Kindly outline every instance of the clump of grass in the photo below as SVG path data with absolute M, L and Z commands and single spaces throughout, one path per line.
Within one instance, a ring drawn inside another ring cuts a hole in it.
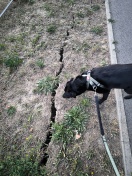
M 38 93 L 43 93 L 47 95 L 49 93 L 54 93 L 55 90 L 59 83 L 59 82 L 58 78 L 54 78 L 54 77 L 47 76 L 47 77 L 39 81 L 37 84 L 38 85 L 36 90 L 34 91 Z
M 47 3 L 44 4 L 44 9 L 48 12 L 52 11 L 51 10 L 51 5 Z
M 53 9 L 50 4 L 46 3 L 45 2 L 44 9 L 46 10 L 49 17 L 54 17 L 55 15 L 55 13 Z
M 86 15 L 89 16 L 93 15 L 93 13 L 92 9 L 88 8 L 87 10 L 86 8 Z
M 86 17 L 85 16 L 84 13 L 80 11 L 80 12 L 77 13 L 77 17 L 82 18 Z
M 40 60 L 36 61 L 37 66 L 41 69 L 43 69 L 45 65 L 44 66 L 44 61 L 42 59 L 38 59 Z
M 106 66 L 107 64 L 107 62 L 103 59 L 102 58 L 100 65 L 102 66 Z
M 53 134 L 52 139 L 55 141 L 59 143 L 62 143 L 64 147 L 65 146 L 68 145 L 74 141 L 75 137 L 76 131 L 78 131 L 78 133 L 82 133 L 85 129 L 85 125 L 87 121 L 88 117 L 83 108 L 79 106 L 78 106 L 71 108 L 64 116 L 64 122 L 60 124 L 61 123 L 57 123 L 53 124 Z
M 3 62 L 7 68 L 8 66 L 10 70 L 10 74 L 11 73 L 17 69 L 23 62 L 23 60 L 19 58 L 17 54 L 15 53 L 16 54 L 11 54 L 6 57 L 3 61 Z
M 100 6 L 98 4 L 96 5 L 92 5 L 91 8 L 93 11 L 97 11 L 100 10 Z
M 75 2 L 75 0 L 63 0 L 70 5 L 73 5 Z
M 16 108 L 14 106 L 10 106 L 7 110 L 7 114 L 10 116 L 15 115 L 16 111 Z
M 80 105 L 83 107 L 88 107 L 90 104 L 90 99 L 86 98 L 84 98 L 80 101 Z
M 50 34 L 54 34 L 56 32 L 57 26 L 54 24 L 52 24 L 47 27 L 47 32 Z
M 103 31 L 103 28 L 100 26 L 95 26 L 97 27 L 93 27 L 91 30 L 91 32 L 95 33 L 97 35 L 101 35 Z
M 84 43 L 80 43 L 75 46 L 74 45 L 72 49 L 78 51 L 76 52 L 80 51 L 84 52 L 84 53 L 88 51 L 91 47 L 87 42 L 82 42 Z
M 89 171 L 84 172 L 83 167 L 83 161 L 81 157 L 80 156 L 81 150 L 79 145 L 74 142 L 77 142 L 75 141 L 80 139 L 86 127 L 86 124 L 88 120 L 89 116 L 86 112 L 86 106 L 89 105 L 88 100 L 84 99 L 79 103 L 79 105 L 73 107 L 64 115 L 64 119 L 62 123 L 54 123 L 52 126 L 52 139 L 55 143 L 59 144 L 60 148 L 59 155 L 58 153 L 57 159 L 57 163 L 58 163 L 57 167 L 59 168 L 59 164 L 66 164 L 67 168 L 65 168 L 66 171 L 68 167 L 68 171 L 69 175 L 87 176 L 89 172 Z
M 36 36 L 32 41 L 32 45 L 35 46 L 38 42 L 41 36 L 40 35 L 36 35 Z
M 6 49 L 6 45 L 1 43 L 0 44 L 0 51 L 4 51 Z
M 1 176 L 5 176 L 9 175 L 16 176 L 35 176 L 37 175 L 42 176 L 46 176 L 47 174 L 46 170 L 44 169 L 46 168 L 39 168 L 38 170 L 38 163 L 34 158 L 30 156 L 31 157 L 17 157 L 9 156 L 7 157 L 3 160 L 1 160 L 0 165 L 0 170 Z

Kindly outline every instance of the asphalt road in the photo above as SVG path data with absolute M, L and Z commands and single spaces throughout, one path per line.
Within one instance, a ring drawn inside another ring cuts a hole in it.
M 114 20 L 114 23 L 112 24 L 113 28 L 113 32 L 116 46 L 117 62 L 120 64 L 132 63 L 132 0 L 123 0 L 125 1 L 117 0 L 110 0 L 109 3 L 111 14 L 112 20 Z M 132 150 L 132 99 L 130 100 L 124 100 L 124 104 L 126 116 L 127 125 L 128 129 L 128 133 L 130 142 L 131 152 Z M 124 95 L 125 95 L 124 91 L 123 94 Z

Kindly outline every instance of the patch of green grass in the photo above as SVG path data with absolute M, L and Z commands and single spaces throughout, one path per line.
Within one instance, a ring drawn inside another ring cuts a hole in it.
M 14 54 L 9 54 L 3 61 L 3 62 L 7 68 L 8 66 L 10 70 L 10 74 L 11 73 L 17 69 L 23 62 L 23 60 L 19 58 L 17 54 L 15 52 Z
M 89 48 L 90 50 L 90 45 L 88 43 L 84 42 L 83 41 L 82 47 L 81 47 L 83 52 L 86 52 Z
M 88 107 L 90 104 L 90 99 L 86 98 L 84 98 L 80 101 L 80 105 L 83 107 Z
M 32 45 L 35 46 L 38 42 L 41 36 L 40 35 L 36 35 L 34 39 L 32 41 Z
M 46 42 L 42 41 L 37 47 L 37 49 L 41 49 L 39 48 L 46 49 L 47 47 L 47 46 Z
M 50 12 L 52 9 L 50 4 L 49 3 L 45 3 L 44 5 L 44 9 L 48 12 Z
M 6 49 L 6 45 L 1 43 L 0 44 L 0 51 L 4 51 Z
M 97 35 L 101 35 L 103 32 L 103 28 L 100 26 L 95 26 L 97 27 L 93 27 L 91 30 L 91 32 L 95 33 Z
M 79 142 L 76 143 L 76 140 L 78 140 L 82 139 L 83 132 L 85 131 L 86 125 L 89 118 L 89 116 L 86 111 L 86 106 L 87 108 L 90 104 L 88 99 L 84 98 L 85 99 L 82 99 L 78 105 L 73 107 L 65 113 L 63 122 L 61 123 L 54 123 L 52 126 L 52 140 L 60 146 L 60 150 L 58 155 L 57 158 L 57 168 L 61 170 L 62 166 L 63 166 L 64 170 L 60 173 L 63 175 L 66 175 L 67 171 L 67 167 L 68 169 L 68 173 L 69 175 L 84 176 L 89 176 L 89 168 L 87 167 L 84 172 L 84 168 L 83 159 L 82 153 Z
M 75 0 L 63 0 L 64 2 L 70 4 L 68 5 L 73 5 L 75 2 Z
M 107 62 L 103 59 L 102 58 L 100 65 L 102 66 L 106 66 L 107 64 Z
M 46 176 L 47 174 L 46 170 L 44 169 L 46 168 L 39 168 L 38 170 L 38 163 L 33 156 L 23 157 L 20 156 L 18 157 L 9 156 L 3 160 L 0 161 L 0 175 L 3 176 L 8 176 L 6 175 L 15 176 L 39 176 L 37 175 L 42 176 Z
M 59 83 L 59 82 L 58 78 L 47 76 L 47 77 L 39 81 L 37 84 L 38 85 L 36 90 L 34 91 L 38 93 L 43 93 L 47 95 L 49 93 L 53 93 L 58 85 Z
M 92 5 L 91 8 L 93 11 L 97 11 L 100 10 L 100 6 L 98 4 L 96 5 Z
M 56 32 L 57 26 L 54 24 L 50 24 L 47 28 L 47 30 L 46 31 L 50 34 L 54 34 Z
M 85 16 L 85 14 L 84 13 L 80 11 L 81 12 L 79 12 L 76 14 L 78 18 L 84 18 Z
M 87 9 L 86 10 L 86 15 L 89 16 L 93 15 L 93 11 L 89 8 Z
M 85 112 L 83 108 L 79 106 L 78 106 L 71 108 L 64 116 L 64 122 L 60 124 L 61 123 L 57 123 L 53 124 L 53 134 L 52 139 L 57 142 L 62 144 L 67 145 L 73 142 L 74 140 L 75 142 L 75 138 L 76 130 L 78 133 L 82 133 L 85 129 L 85 125 L 87 121 L 88 117 L 88 116 Z
M 44 9 L 46 10 L 49 17 L 54 17 L 55 16 L 55 12 L 53 8 L 52 8 L 50 4 L 46 3 L 45 2 Z
M 40 60 L 36 61 L 37 66 L 41 69 L 43 69 L 45 65 L 44 66 L 44 61 L 42 59 L 38 59 Z
M 7 110 L 7 114 L 10 116 L 15 115 L 16 111 L 16 108 L 14 106 L 10 106 Z
M 84 53 L 88 51 L 91 47 L 90 46 L 87 42 L 85 42 L 81 43 L 76 44 L 76 45 L 75 47 L 74 45 L 72 49 L 78 51 L 76 52 L 80 51 L 84 52 Z
M 95 150 L 90 150 L 87 152 L 87 156 L 86 156 L 88 160 L 92 160 L 96 155 L 94 151 Z

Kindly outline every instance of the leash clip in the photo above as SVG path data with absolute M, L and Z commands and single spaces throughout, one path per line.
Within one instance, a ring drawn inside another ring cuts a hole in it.
M 97 94 L 96 89 L 97 91 L 97 86 L 93 86 L 93 90 L 95 91 L 95 97 Z

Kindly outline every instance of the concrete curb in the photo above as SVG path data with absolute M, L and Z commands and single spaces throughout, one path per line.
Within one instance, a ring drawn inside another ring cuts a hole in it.
M 119 122 L 120 134 L 121 147 L 122 147 L 123 160 L 124 166 L 125 176 L 132 176 L 132 157 L 130 145 L 127 126 L 126 120 L 126 116 L 124 106 L 122 94 L 121 90 L 115 90 L 115 94 L 117 107 L 117 113 Z M 111 19 L 111 15 L 109 5 L 109 0 L 105 0 L 106 13 L 107 23 L 108 32 L 109 48 L 111 60 L 112 65 L 113 64 L 117 64 L 117 58 L 115 49 L 115 45 L 113 44 L 114 38 L 113 32 L 112 25 L 108 20 L 109 19 Z

